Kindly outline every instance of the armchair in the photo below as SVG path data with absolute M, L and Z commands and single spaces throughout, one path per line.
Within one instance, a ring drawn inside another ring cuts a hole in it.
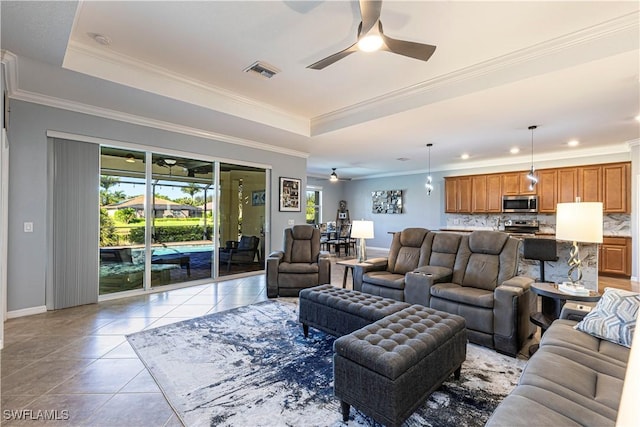
M 267 294 L 269 298 L 280 296 L 298 296 L 299 290 L 331 282 L 331 266 L 329 253 L 320 249 L 320 230 L 310 225 L 297 225 L 284 230 L 284 250 L 272 252 L 267 259 L 267 269 L 266 273 L 267 287 Z
M 239 241 L 227 241 L 225 248 L 220 248 L 219 253 L 219 259 L 220 265 L 226 263 L 227 272 L 229 272 L 231 264 L 249 264 L 254 262 L 258 249 L 260 239 L 255 236 L 245 236 L 243 235 Z

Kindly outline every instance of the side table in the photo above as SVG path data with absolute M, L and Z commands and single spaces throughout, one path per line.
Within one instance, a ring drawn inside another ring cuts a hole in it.
M 536 294 L 541 296 L 541 312 L 535 312 L 530 315 L 530 321 L 535 325 L 541 327 L 541 336 L 548 329 L 553 321 L 559 318 L 563 307 L 567 300 L 586 302 L 597 302 L 601 296 L 598 292 L 590 291 L 589 295 L 576 295 L 564 292 L 558 289 L 558 285 L 553 283 L 548 283 L 533 283 L 530 289 Z M 538 347 L 535 345 L 530 347 L 530 354 L 536 351 Z
M 335 262 L 337 263 L 335 264 L 344 266 L 344 272 L 342 286 L 343 289 L 346 288 L 347 277 L 348 275 L 348 271 L 351 270 L 352 282 L 353 280 L 353 269 L 355 265 L 359 264 L 358 260 L 356 259 L 350 259 L 348 260 L 339 260 Z M 365 261 L 363 264 L 367 264 Z

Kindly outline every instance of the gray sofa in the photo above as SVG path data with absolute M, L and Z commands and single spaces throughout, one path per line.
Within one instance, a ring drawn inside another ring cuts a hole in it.
M 502 401 L 485 425 L 491 427 L 508 426 L 615 426 L 630 349 L 574 329 L 575 320 L 567 320 L 567 313 L 574 313 L 570 306 L 577 306 L 567 302 L 560 319 L 555 321 L 542 337 L 539 350 L 530 359 L 522 374 L 517 387 Z
M 517 275 L 520 247 L 521 241 L 501 232 L 491 231 L 475 231 L 467 235 L 442 232 L 435 232 L 412 227 L 394 235 L 388 259 L 376 259 L 368 261 L 368 265 L 359 264 L 354 267 L 354 289 L 436 309 L 442 311 L 463 316 L 466 321 L 470 341 L 510 355 L 516 355 L 526 340 L 535 330 L 528 317 L 535 307 L 535 295 L 530 289 L 532 278 Z

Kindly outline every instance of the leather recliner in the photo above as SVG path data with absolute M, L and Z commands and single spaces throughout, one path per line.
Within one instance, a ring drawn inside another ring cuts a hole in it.
M 267 259 L 266 279 L 267 283 L 267 294 L 270 299 L 279 296 L 298 296 L 300 290 L 322 284 L 331 283 L 331 267 L 330 256 L 328 252 L 320 250 L 320 230 L 310 225 L 297 225 L 284 230 L 284 247 L 282 251 L 272 252 Z
M 422 228 L 408 228 L 394 234 L 390 249 L 388 258 L 376 258 L 365 261 L 368 264 L 359 264 L 355 266 L 353 272 L 355 290 L 404 302 L 405 274 L 412 271 L 418 267 L 426 264 L 430 245 L 427 238 L 429 230 Z
M 517 276 L 521 241 L 501 232 L 481 230 L 472 232 L 469 236 L 462 236 L 450 281 L 446 281 L 434 274 L 430 278 L 423 275 L 423 298 L 420 302 L 438 310 L 460 315 L 465 318 L 470 341 L 512 355 L 516 355 L 526 339 L 534 333 L 535 329 L 529 320 L 529 316 L 535 305 L 535 294 L 529 289 L 534 279 L 523 276 Z M 416 274 L 429 268 L 417 269 Z M 407 302 L 418 303 L 410 298 Z

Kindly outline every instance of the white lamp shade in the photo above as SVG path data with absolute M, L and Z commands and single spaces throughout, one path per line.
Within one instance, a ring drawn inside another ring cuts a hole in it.
M 558 203 L 556 211 L 556 239 L 560 240 L 590 243 L 602 243 L 603 239 L 603 204 L 600 202 L 584 202 L 580 203 Z
M 359 220 L 361 221 L 353 221 L 352 225 L 351 234 L 351 238 L 360 238 L 367 239 L 374 238 L 374 225 L 372 221 Z

